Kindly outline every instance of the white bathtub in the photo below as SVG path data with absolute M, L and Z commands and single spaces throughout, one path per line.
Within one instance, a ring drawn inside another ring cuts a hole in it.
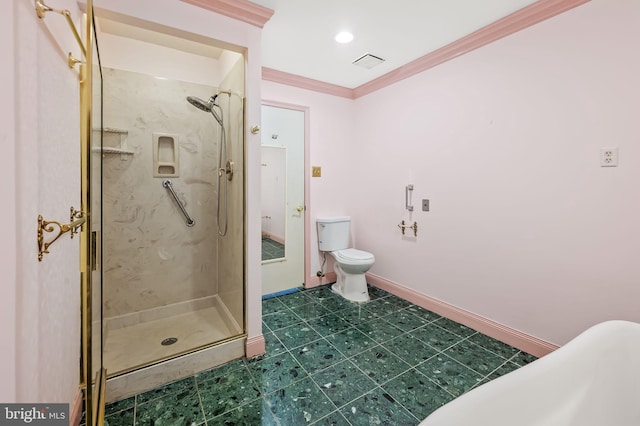
M 435 411 L 422 422 L 419 426 L 534 426 L 640 426 L 640 324 L 623 321 L 609 321 L 593 326 L 554 352 L 515 371 L 498 378 L 463 395 Z

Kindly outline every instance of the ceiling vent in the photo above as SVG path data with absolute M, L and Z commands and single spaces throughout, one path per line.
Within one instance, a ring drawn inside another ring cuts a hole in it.
M 367 53 L 366 54 L 353 61 L 353 64 L 367 69 L 370 69 L 380 64 L 386 60 L 371 54 Z

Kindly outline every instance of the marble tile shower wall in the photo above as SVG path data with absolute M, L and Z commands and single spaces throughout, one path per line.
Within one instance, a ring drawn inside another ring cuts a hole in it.
M 240 56 L 230 71 L 220 84 L 221 90 L 232 90 L 233 96 L 219 95 L 218 102 L 224 110 L 224 118 L 228 151 L 228 158 L 234 162 L 234 175 L 232 181 L 227 182 L 228 195 L 227 199 L 228 203 L 228 232 L 226 236 L 219 239 L 218 254 L 218 295 L 237 323 L 242 327 L 244 320 L 244 170 L 244 108 L 243 104 L 245 75 L 244 64 L 244 57 Z
M 199 84 L 163 79 L 134 72 L 105 68 L 103 72 L 104 84 L 104 127 L 125 130 L 126 147 L 134 153 L 128 156 L 108 154 L 103 157 L 103 186 L 104 314 L 106 318 L 114 317 L 217 294 L 216 270 L 217 246 L 215 235 L 217 145 L 219 128 L 211 117 L 190 105 L 185 99 L 189 95 L 207 99 L 215 92 L 215 88 Z M 171 178 L 175 191 L 197 224 L 187 228 L 184 218 L 162 182 L 165 178 L 153 176 L 153 136 L 155 132 L 179 135 L 180 176 Z

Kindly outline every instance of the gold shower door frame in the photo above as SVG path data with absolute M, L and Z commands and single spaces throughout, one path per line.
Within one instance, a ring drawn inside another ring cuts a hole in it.
M 87 0 L 84 21 L 84 31 L 86 55 L 83 62 L 80 66 L 80 110 L 81 196 L 81 211 L 85 212 L 87 221 L 80 234 L 81 311 L 81 334 L 82 338 L 81 347 L 80 383 L 84 390 L 84 398 L 85 420 L 87 425 L 102 425 L 104 421 L 105 389 L 106 373 L 102 366 L 100 356 L 95 382 L 91 374 L 95 370 L 92 355 L 93 340 L 92 331 L 92 321 L 93 317 L 92 306 L 92 272 L 95 261 L 95 244 L 93 230 L 100 227 L 95 226 L 91 204 L 91 183 L 93 178 L 91 171 L 92 113 L 93 25 L 93 0 Z
M 102 148 L 101 143 L 92 140 L 102 132 L 103 123 L 93 122 L 98 120 L 94 104 L 94 82 L 98 78 L 92 71 L 98 60 L 94 53 L 97 42 L 94 38 L 94 13 L 91 0 L 87 0 L 83 30 L 87 55 L 80 68 L 81 160 L 81 210 L 86 213 L 87 221 L 80 234 L 81 305 L 82 351 L 80 374 L 85 397 L 86 425 L 103 425 L 107 372 L 103 364 L 102 349 L 93 351 L 103 344 L 101 332 L 92 327 L 93 317 L 100 318 L 102 327 L 102 313 L 93 302 L 93 297 L 99 297 L 102 284 L 95 275 L 96 264 L 102 267 L 102 261 L 95 256 L 102 256 L 102 251 L 96 247 L 100 244 L 101 222 L 102 215 L 100 203 L 95 203 L 99 194 L 93 191 L 96 187 L 96 183 L 101 177 L 92 166 L 92 148 Z M 245 246 L 246 235 L 246 138 L 244 132 L 246 116 L 246 104 L 244 96 L 240 96 L 242 114 L 238 144 L 241 148 L 242 166 L 241 214 L 242 254 L 241 266 L 242 319 L 240 334 L 189 349 L 191 352 L 228 342 L 246 336 L 247 315 L 246 308 Z M 246 72 L 246 63 L 243 69 L 243 77 Z M 102 131 L 93 131 L 94 126 Z M 247 61 L 243 53 L 243 63 Z M 91 280 L 93 272 L 95 281 Z

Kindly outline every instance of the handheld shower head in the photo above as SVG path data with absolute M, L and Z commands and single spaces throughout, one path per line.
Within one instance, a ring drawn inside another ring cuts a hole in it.
M 216 94 L 211 96 L 208 102 L 205 101 L 197 97 L 193 96 L 189 96 L 186 98 L 189 103 L 199 109 L 203 111 L 211 113 L 219 124 L 223 127 L 223 122 L 220 116 L 212 107 L 220 107 L 215 102 L 218 95 Z
M 206 102 L 196 96 L 187 96 L 187 100 L 190 104 L 199 109 L 206 112 L 211 112 L 211 107 L 215 101 L 215 96 L 212 96 L 209 100 L 209 102 Z

